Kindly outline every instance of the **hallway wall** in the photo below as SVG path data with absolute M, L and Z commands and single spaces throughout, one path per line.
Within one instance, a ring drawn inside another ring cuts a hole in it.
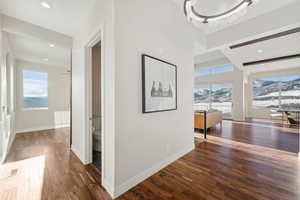
M 17 70 L 17 95 L 16 126 L 17 132 L 25 132 L 37 130 L 41 130 L 64 127 L 68 127 L 70 122 L 70 80 L 66 72 L 66 68 L 62 67 L 52 66 L 19 60 L 16 62 Z M 35 110 L 33 109 L 25 110 L 23 107 L 23 83 L 22 72 L 24 69 L 29 70 L 40 72 L 48 72 L 48 109 L 39 109 Z
M 72 94 L 73 104 L 72 118 L 73 122 L 73 129 L 72 149 L 84 163 L 88 163 L 88 137 L 89 133 L 88 126 L 89 121 L 87 109 L 87 61 L 85 57 L 85 51 L 88 44 L 98 31 L 102 28 L 104 63 L 104 114 L 104 169 L 102 184 L 114 198 L 118 196 L 162 168 L 180 157 L 194 148 L 193 137 L 193 52 L 194 28 L 179 11 L 178 7 L 170 1 L 152 0 L 116 0 L 112 1 L 102 0 L 96 2 L 91 11 L 89 17 L 85 20 L 79 33 L 74 39 L 72 52 L 73 64 L 73 90 Z M 178 65 L 178 109 L 174 111 L 149 114 L 142 114 L 141 65 L 141 56 L 143 52 Z
M 7 33 L 3 32 L 1 28 L 1 15 L 0 17 L 0 105 L 1 109 L 0 112 L 0 165 L 2 161 L 3 162 L 9 151 L 11 145 L 15 137 L 15 92 L 13 82 L 14 84 L 15 60 L 12 50 L 11 45 L 8 38 Z M 10 102 L 8 102 L 8 95 L 11 95 Z M 9 74 L 6 72 L 10 68 Z M 3 107 L 5 108 L 6 112 L 4 112 Z M 10 81 L 10 85 L 7 83 Z M 7 77 L 10 76 L 10 78 Z
M 116 52 L 116 166 L 116 194 L 120 194 L 159 170 L 190 151 L 194 149 L 193 134 L 193 84 L 194 80 L 193 43 L 193 26 L 189 24 L 176 5 L 172 1 L 150 0 L 132 0 L 128 1 L 118 0 L 116 4 L 116 20 L 115 24 Z M 142 76 L 141 55 L 144 53 L 177 65 L 177 103 L 178 109 L 173 111 L 144 114 L 142 112 Z

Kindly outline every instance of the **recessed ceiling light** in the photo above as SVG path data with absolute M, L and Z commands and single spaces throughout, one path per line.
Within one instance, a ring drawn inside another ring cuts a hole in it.
M 49 44 L 50 47 L 55 47 L 55 45 L 53 44 Z
M 256 52 L 261 53 L 264 51 L 260 49 Z
M 42 59 L 45 61 L 49 61 L 49 59 L 47 58 Z
M 40 4 L 42 7 L 50 9 L 51 7 L 51 6 L 48 2 L 44 1 L 43 0 Z

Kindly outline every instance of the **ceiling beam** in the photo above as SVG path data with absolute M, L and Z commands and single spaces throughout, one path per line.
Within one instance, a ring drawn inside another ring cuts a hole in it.
M 237 44 L 230 46 L 230 49 L 234 49 L 250 45 L 266 41 L 274 39 L 281 37 L 283 37 L 292 34 L 299 33 L 300 31 L 300 27 L 298 27 L 296 28 L 284 31 L 274 34 L 263 37 L 257 39 L 251 40 Z
M 276 62 L 286 60 L 288 60 L 300 58 L 300 54 L 292 54 L 294 55 L 289 55 L 280 57 L 276 57 L 262 60 L 254 61 L 243 63 L 244 68 L 245 67 L 253 65 L 263 64 L 268 63 Z

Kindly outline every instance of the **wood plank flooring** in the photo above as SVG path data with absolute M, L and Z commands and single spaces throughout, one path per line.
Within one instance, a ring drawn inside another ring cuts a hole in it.
M 290 153 L 256 145 L 237 142 L 209 135 L 209 140 L 196 144 L 196 149 L 146 180 L 118 198 L 118 200 L 238 200 L 300 200 L 300 162 L 296 154 Z M 92 165 L 84 166 L 73 153 L 69 151 L 68 135 L 69 129 L 52 130 L 22 134 L 18 134 L 14 142 L 5 166 L 35 158 L 45 156 L 45 163 L 39 167 L 44 167 L 41 194 L 41 199 L 50 200 L 64 199 L 69 200 L 110 200 L 109 194 L 99 184 L 100 175 Z M 0 200 L 12 200 L 16 199 L 13 193 L 20 189 L 18 185 L 13 189 L 8 190 L 3 189 L 7 182 L 5 174 L 0 167 Z M 12 166 L 11 170 L 6 170 L 9 175 L 14 174 Z M 35 171 L 33 168 L 30 174 L 34 175 Z M 203 135 L 199 134 L 195 136 L 201 138 Z
M 234 141 L 257 145 L 290 152 L 296 153 L 300 152 L 299 149 L 299 131 L 297 128 L 293 128 L 288 125 L 282 125 L 281 121 L 273 122 L 269 120 L 248 119 L 248 121 L 244 122 L 239 121 L 223 120 L 222 126 L 218 125 L 208 130 L 208 134 L 214 136 L 232 140 Z

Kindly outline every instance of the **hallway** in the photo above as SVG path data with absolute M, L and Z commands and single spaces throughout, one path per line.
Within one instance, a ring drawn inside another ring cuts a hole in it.
M 36 191 L 22 189 L 24 185 L 21 181 L 23 179 L 18 177 L 18 182 L 6 191 L 0 190 L 0 199 L 24 199 L 25 196 L 30 196 L 30 200 L 34 200 L 32 196 L 33 193 L 40 192 L 42 196 L 35 196 L 37 200 L 44 199 L 57 199 L 78 199 L 82 200 L 89 199 L 104 199 L 102 198 L 98 198 L 102 196 L 108 199 L 108 195 L 100 186 L 95 179 L 96 178 L 100 181 L 100 177 L 92 166 L 84 166 L 75 155 L 75 154 L 69 151 L 69 128 L 55 129 L 30 133 L 18 134 L 17 135 L 5 164 L 0 169 L 2 173 L 5 166 L 18 161 L 25 162 L 28 160 L 44 156 L 45 160 L 45 163 L 40 163 L 41 166 L 37 166 L 29 170 L 30 175 L 35 175 L 36 169 L 39 168 L 43 168 L 44 173 L 42 177 L 42 185 L 39 185 Z M 5 176 L 1 174 L 0 179 L 0 188 L 7 184 L 9 175 Z M 32 184 L 30 188 L 36 188 L 36 183 L 34 186 L 33 182 L 36 182 L 36 176 L 31 179 L 28 179 L 29 185 Z M 11 171 L 15 170 L 15 166 L 12 166 Z M 94 177 L 90 175 L 95 174 Z M 5 178 L 1 179 L 1 177 L 7 177 Z
M 146 199 L 159 200 L 175 199 L 180 200 L 191 200 L 211 199 L 215 200 L 234 199 L 238 200 L 245 199 L 258 199 L 298 200 L 300 196 L 300 183 L 298 178 L 300 174 L 300 162 L 296 156 L 285 152 L 259 146 L 224 140 L 218 137 L 210 136 L 208 142 L 196 143 L 196 149 L 170 165 L 118 198 L 120 200 L 142 200 Z M 110 199 L 109 195 L 97 182 L 101 177 L 91 165 L 84 166 L 74 154 L 68 150 L 68 139 L 69 129 L 55 129 L 51 130 L 17 135 L 7 160 L 1 169 L 18 161 L 25 162 L 30 159 L 44 156 L 45 164 L 34 168 L 43 168 L 42 183 L 35 189 L 40 190 L 41 198 L 37 197 L 36 199 L 76 199 L 85 200 L 100 199 L 106 200 Z M 18 175 L 18 171 L 13 166 L 9 175 L 0 174 L 0 200 L 19 199 L 30 193 L 25 193 L 20 181 L 9 189 L 5 190 L 8 177 Z M 15 198 L 18 193 L 19 198 Z

